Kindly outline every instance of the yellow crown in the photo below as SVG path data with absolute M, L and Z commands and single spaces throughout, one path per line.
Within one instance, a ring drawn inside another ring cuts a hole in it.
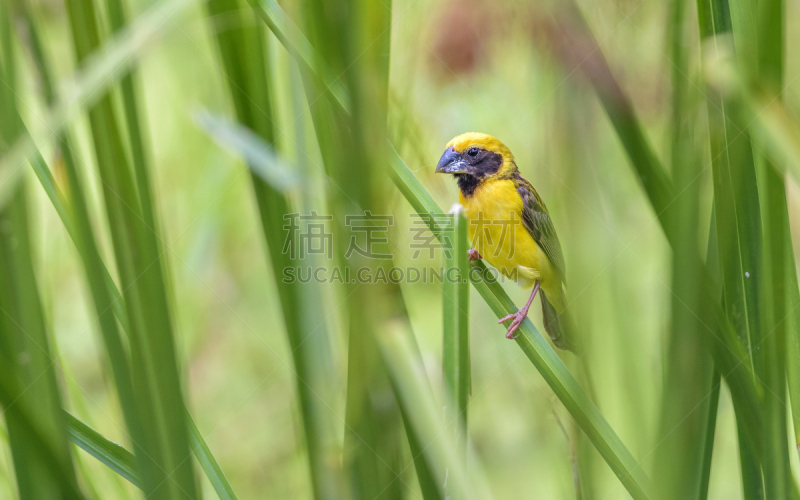
M 456 152 L 462 153 L 470 148 L 474 147 L 483 149 L 500 154 L 506 162 L 510 162 L 514 160 L 513 155 L 507 146 L 498 139 L 490 135 L 476 132 L 468 132 L 460 135 L 454 138 L 447 144 L 446 148 L 453 147 Z

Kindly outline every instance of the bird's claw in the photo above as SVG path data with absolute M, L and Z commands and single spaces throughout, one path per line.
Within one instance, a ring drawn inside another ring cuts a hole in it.
M 476 249 L 473 248 L 468 251 L 469 262 L 482 259 L 482 256 L 480 254 Z
M 498 324 L 501 324 L 508 320 L 513 319 L 512 324 L 508 327 L 506 337 L 508 339 L 516 339 L 518 336 L 517 330 L 521 325 L 527 315 L 525 311 L 518 311 L 518 312 L 506 316 L 498 321 Z

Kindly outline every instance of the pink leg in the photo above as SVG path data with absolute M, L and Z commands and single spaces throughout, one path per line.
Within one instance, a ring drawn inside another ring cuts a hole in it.
M 510 319 L 514 319 L 508 328 L 506 338 L 510 339 L 514 339 L 518 336 L 514 334 L 528 314 L 529 309 L 539 289 L 540 285 L 538 281 L 537 281 L 527 302 L 524 307 L 517 312 L 506 316 L 498 321 L 498 325 Z
M 473 248 L 468 251 L 469 262 L 482 259 L 482 256 L 480 254 L 476 249 Z

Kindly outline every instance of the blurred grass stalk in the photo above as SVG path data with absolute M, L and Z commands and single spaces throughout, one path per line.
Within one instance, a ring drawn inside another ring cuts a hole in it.
M 161 257 L 163 253 L 154 220 L 149 184 L 143 163 L 134 166 L 135 178 L 131 174 L 128 151 L 141 145 L 126 143 L 118 127 L 118 113 L 110 94 L 106 93 L 89 111 L 89 119 L 119 275 L 130 326 L 129 339 L 132 389 L 121 385 L 117 387 L 121 400 L 129 398 L 135 402 L 135 409 L 123 405 L 139 465 L 145 492 L 153 498 L 179 498 L 185 495 L 196 496 L 197 489 L 190 455 L 187 429 Z M 103 45 L 92 0 L 68 0 L 67 7 L 75 51 L 80 62 L 84 62 Z M 139 127 L 136 119 L 127 112 L 137 106 L 134 96 L 123 92 L 123 101 L 130 101 L 126 107 L 128 133 L 141 138 L 141 131 L 130 131 L 131 127 Z
M 689 87 L 685 28 L 686 0 L 673 0 L 671 15 L 673 100 L 671 178 L 650 146 L 629 100 L 616 82 L 579 12 L 573 8 L 563 29 L 562 61 L 580 60 L 616 130 L 673 249 L 673 303 L 659 435 L 670 436 L 656 456 L 656 494 L 663 498 L 705 498 L 707 489 L 718 385 L 714 365 L 727 379 L 736 409 L 745 498 L 786 498 L 797 495 L 788 469 L 787 428 L 784 400 L 787 370 L 793 406 L 800 405 L 798 373 L 786 356 L 798 364 L 798 294 L 780 159 L 762 157 L 749 141 L 747 98 L 711 91 L 708 105 L 715 203 L 709 259 L 704 265 L 698 257 L 699 170 L 702 154 L 695 138 L 696 97 Z M 327 395 L 332 366 L 317 285 L 288 284 L 276 278 L 299 261 L 281 250 L 284 217 L 292 206 L 290 194 L 258 177 L 251 161 L 254 190 L 294 361 L 297 388 L 315 498 L 399 496 L 403 493 L 398 406 L 385 404 L 387 391 L 394 390 L 414 453 L 424 498 L 440 498 L 446 477 L 459 497 L 473 497 L 463 465 L 469 376 L 465 307 L 447 307 L 447 298 L 466 304 L 468 287 L 445 287 L 445 391 L 463 417 L 458 444 L 450 443 L 413 349 L 400 291 L 391 285 L 348 285 L 349 360 L 344 473 L 350 486 L 341 485 Z M 134 80 L 127 75 L 120 86 L 127 136 L 120 131 L 115 102 L 104 92 L 89 114 L 124 299 L 116 314 L 129 333 L 127 348 L 109 310 L 118 299 L 96 247 L 76 165 L 65 133 L 60 140 L 68 176 L 66 196 L 58 191 L 41 157 L 32 158 L 35 170 L 81 254 L 134 448 L 143 489 L 156 498 L 177 498 L 197 491 L 188 455 L 188 439 L 168 311 L 156 217 L 151 197 Z M 251 0 L 274 34 L 301 65 L 305 90 L 330 185 L 328 195 L 345 256 L 351 239 L 364 248 L 365 236 L 345 221 L 347 215 L 387 213 L 384 163 L 388 157 L 394 182 L 418 213 L 439 214 L 439 207 L 385 141 L 391 7 L 377 2 L 306 2 L 302 14 L 310 44 L 273 0 Z M 66 446 L 66 434 L 31 263 L 22 186 L 16 185 L 2 211 L 0 305 L 15 322 L 0 321 L 0 345 L 11 369 L 0 372 L 0 399 L 5 405 L 18 480 L 24 498 L 38 498 L 52 488 L 80 497 Z M 701 39 L 722 45 L 724 33 L 733 33 L 743 80 L 768 95 L 780 96 L 783 77 L 783 1 L 714 0 L 697 4 Z M 240 22 L 216 35 L 238 120 L 272 147 L 279 135 L 271 109 L 270 80 L 290 76 L 269 74 L 264 27 L 244 22 L 250 12 L 243 0 L 210 0 L 209 15 L 235 14 Z M 635 499 L 650 497 L 648 480 L 637 463 L 543 337 L 527 320 L 517 342 Z M 83 63 L 102 45 L 91 0 L 66 0 L 76 51 Z M 473 283 L 498 317 L 517 310 L 498 283 Z M 4 80 L 14 82 L 13 55 L 7 9 L 0 6 L 0 34 Z M 11 144 L 24 130 L 15 112 L 0 116 L 4 144 Z M 18 360 L 20 352 L 46 373 L 47 388 L 22 391 L 34 377 Z M 117 33 L 127 25 L 120 0 L 108 0 L 111 30 Z M 69 428 L 88 448 L 103 439 L 73 422 Z M 345 260 L 348 266 L 376 268 L 381 262 L 355 253 Z M 117 471 L 133 478 L 132 458 L 118 450 Z M 724 296 L 724 312 L 711 268 L 719 260 Z M 4 109 L 14 109 L 13 93 L 0 91 Z M 464 247 L 452 256 L 460 269 L 467 269 Z M 95 451 L 97 458 L 112 460 L 115 450 Z M 45 85 L 46 100 L 54 106 L 52 85 Z M 210 476 L 219 468 L 203 462 Z M 113 61 L 98 74 L 122 64 Z M 470 266 L 485 271 L 480 261 Z M 592 60 L 584 66 L 587 49 Z
M 3 405 L 20 496 L 24 499 L 53 498 L 81 498 L 67 444 L 66 427 L 59 413 L 61 405 L 55 368 L 47 339 L 45 323 L 33 274 L 33 266 L 30 260 L 31 250 L 28 234 L 25 189 L 21 185 L 18 192 L 7 206 L 0 210 L 0 274 L 0 309 L 3 313 L 0 322 L 0 349 L 3 353 L 4 378 Z M 48 444 L 42 447 L 42 440 Z
M 31 259 L 33 253 L 29 237 L 25 185 L 18 184 L 13 187 L 8 202 L 0 206 L 0 354 L 3 368 L 0 372 L 0 400 L 3 406 L 19 494 L 22 499 L 54 498 L 82 498 L 67 443 L 66 426 L 60 414 L 61 403 L 56 372 L 48 340 L 45 321 Z M 15 87 L 17 78 L 9 5 L 5 2 L 0 9 L 0 76 L 4 84 L 0 88 L 0 102 L 4 111 L 0 116 L 0 150 L 4 153 L 25 130 L 17 112 Z
M 761 250 L 762 234 L 754 158 L 746 123 L 742 116 L 741 103 L 723 96 L 709 88 L 708 101 L 709 127 L 714 185 L 715 217 L 724 306 L 741 342 L 751 354 L 750 362 L 755 379 L 763 377 L 763 358 L 754 348 L 760 345 L 761 332 L 759 298 L 762 259 Z M 763 455 L 763 429 L 756 429 L 760 437 L 754 448 L 742 437 L 751 425 L 737 418 L 740 440 L 740 458 L 745 498 L 764 498 L 760 468 Z M 708 3 L 698 2 L 701 41 L 725 48 L 724 39 L 718 37 L 731 32 L 731 16 L 737 5 L 726 6 L 727 0 L 716 0 Z
M 70 196 L 69 202 L 60 191 L 41 155 L 37 152 L 31 163 L 38 178 L 77 248 L 83 264 L 103 339 L 126 424 L 139 455 L 143 457 L 146 452 L 137 444 L 143 435 L 135 400 L 129 365 L 127 350 L 114 317 L 116 312 L 121 325 L 129 327 L 122 299 L 101 259 L 92 227 L 83 187 L 81 182 L 72 148 L 72 142 L 65 130 L 58 135 L 58 146 L 64 162 L 67 190 Z M 38 31 L 27 5 L 21 1 L 15 1 L 17 10 L 24 20 L 27 38 L 42 87 L 44 99 L 49 107 L 55 104 L 55 93 L 50 69 L 45 57 Z M 70 436 L 76 435 L 71 431 Z
M 471 247 L 468 242 L 467 233 L 467 222 L 461 205 L 455 205 L 449 214 L 452 218 L 450 235 L 444 236 L 444 262 L 445 278 L 443 282 L 443 343 L 444 421 L 456 439 L 462 460 L 466 460 L 467 438 L 467 408 L 470 389 L 469 314 L 469 271 L 468 252 Z
M 755 138 L 754 156 L 760 168 L 762 188 L 763 240 L 763 263 L 760 283 L 762 291 L 760 306 L 762 335 L 754 356 L 763 358 L 760 375 L 764 390 L 763 410 L 765 415 L 765 458 L 762 466 L 765 498 L 798 498 L 798 491 L 791 474 L 787 444 L 788 439 L 786 398 L 787 334 L 788 317 L 795 311 L 788 311 L 789 304 L 798 294 L 789 223 L 783 167 L 776 167 L 771 159 L 761 153 L 765 147 Z M 731 0 L 736 7 L 731 9 L 735 39 L 756 49 L 756 58 L 747 58 L 740 52 L 739 63 L 746 78 L 780 100 L 784 83 L 785 6 L 783 0 L 770 0 L 759 2 Z M 752 15 L 738 18 L 745 9 Z
M 800 451 L 800 296 L 788 217 L 784 173 L 792 173 L 796 182 L 800 182 L 800 127 L 783 103 L 785 16 L 785 5 L 781 0 L 761 3 L 758 8 L 758 24 L 745 31 L 757 49 L 757 61 L 740 61 L 740 68 L 733 70 L 734 81 L 726 83 L 743 102 L 748 112 L 747 121 L 755 124 L 754 140 L 756 144 L 761 168 L 760 180 L 763 185 L 764 254 L 767 265 L 762 280 L 766 295 L 761 304 L 768 317 L 763 324 L 767 337 L 764 342 L 764 353 L 771 361 L 764 378 L 767 393 L 765 407 L 770 414 L 767 431 L 768 453 L 777 458 L 781 456 L 781 450 L 775 448 L 783 433 L 779 415 L 769 394 L 781 396 L 779 365 L 784 364 L 792 408 L 791 413 L 795 434 L 795 443 Z M 779 487 L 784 481 L 782 467 L 770 472 Z
M 439 497 L 435 491 L 431 492 L 421 480 L 420 484 L 425 500 L 433 498 L 488 499 L 492 497 L 483 477 L 479 470 L 467 473 L 465 461 L 456 442 L 455 436 L 448 427 L 448 423 L 442 421 L 428 383 L 424 375 L 425 371 L 421 361 L 415 353 L 407 323 L 396 321 L 388 324 L 386 330 L 378 339 L 378 343 L 400 403 L 408 417 L 411 429 L 416 429 L 418 441 L 425 444 L 418 452 L 431 465 L 430 470 L 442 493 Z
M 314 497 L 318 499 L 344 498 L 344 494 L 336 461 L 337 449 L 330 407 L 323 397 L 329 397 L 332 391 L 333 369 L 326 324 L 328 315 L 324 310 L 321 292 L 315 283 L 303 284 L 296 282 L 288 283 L 281 279 L 284 269 L 301 265 L 300 254 L 284 251 L 284 217 L 292 212 L 288 195 L 258 176 L 259 166 L 249 160 L 252 182 L 267 250 L 281 307 L 294 365 L 295 383 L 303 425 Z M 207 5 L 210 18 L 221 16 L 236 20 L 223 29 L 213 27 L 237 119 L 266 143 L 267 148 L 274 148 L 275 139 L 284 133 L 277 128 L 271 105 L 271 78 L 288 78 L 289 74 L 271 75 L 267 62 L 266 35 L 263 25 L 246 22 L 246 16 L 254 15 L 248 4 L 237 0 L 210 0 Z M 300 186 L 303 193 L 307 186 Z
M 391 7 L 363 2 L 350 9 L 309 4 L 302 10 L 311 44 L 274 0 L 253 2 L 272 31 L 300 65 L 326 173 L 330 179 L 329 198 L 342 242 L 365 240 L 341 222 L 349 213 L 380 214 L 385 210 L 385 157 L 396 158 L 396 153 L 389 150 L 386 138 L 386 111 L 388 91 L 388 56 Z M 350 325 L 348 367 L 347 431 L 345 461 L 354 495 L 393 497 L 401 493 L 403 478 L 397 475 L 398 446 L 396 409 L 375 406 L 375 397 L 386 391 L 386 366 L 377 362 L 376 325 L 387 317 L 395 317 L 392 323 L 407 323 L 405 308 L 398 286 L 370 284 L 345 287 L 349 302 L 348 316 Z M 400 408 L 423 495 L 427 499 L 443 498 L 445 483 L 441 475 L 443 464 L 431 455 L 430 421 L 421 416 L 422 408 L 410 404 L 402 391 L 403 383 L 395 378 L 392 383 Z M 335 22 L 323 13 L 328 7 L 347 12 L 352 18 Z M 375 267 L 376 263 L 352 254 L 346 263 L 353 267 Z M 452 491 L 464 491 L 464 484 L 453 484 L 458 476 L 449 478 Z M 389 366 L 396 366 L 388 350 L 382 350 L 384 361 Z M 428 205 L 420 214 L 441 213 L 435 205 Z M 336 71 L 343 77 L 344 86 L 330 76 Z M 346 26 L 361 26 L 353 34 Z M 338 253 L 347 255 L 346 247 L 341 246 Z
M 747 102 L 735 93 L 723 97 L 722 104 L 733 111 L 725 124 L 727 136 L 737 131 L 727 131 L 729 122 L 739 129 L 736 138 L 743 134 L 745 151 L 729 148 L 728 155 L 736 154 L 737 162 L 729 162 L 731 168 L 737 167 L 748 174 L 732 175 L 734 199 L 746 209 L 746 214 L 737 214 L 751 229 L 741 229 L 737 238 L 741 245 L 756 246 L 751 250 L 742 249 L 741 263 L 732 261 L 731 266 L 742 266 L 739 273 L 744 274 L 745 294 L 756 289 L 755 299 L 746 302 L 754 369 L 757 384 L 761 389 L 761 406 L 764 418 L 762 455 L 755 455 L 740 444 L 745 498 L 787 498 L 798 495 L 789 470 L 785 397 L 786 391 L 786 350 L 788 317 L 788 306 L 798 294 L 788 221 L 788 213 L 783 175 L 770 158 L 762 155 L 763 144 L 750 147 L 748 126 L 752 121 L 746 110 Z M 719 13 L 714 20 L 721 18 L 733 33 L 738 71 L 747 86 L 759 86 L 779 100 L 783 82 L 784 6 L 782 1 L 765 1 L 757 5 L 751 1 L 730 0 L 730 19 L 726 23 L 724 4 L 712 4 L 713 14 Z M 726 303 L 735 291 L 726 280 Z M 756 176 L 761 190 L 760 206 L 755 186 Z M 701 24 L 701 35 L 708 36 L 710 30 Z M 715 176 L 715 199 L 721 197 Z M 757 255 L 755 262 L 748 263 L 746 256 Z M 724 41 L 715 40 L 715 44 L 725 49 Z M 737 177 L 741 188 L 736 187 Z M 743 196 L 749 190 L 752 194 Z M 753 218 L 759 212 L 761 217 Z
M 349 489 L 361 495 L 394 497 L 400 494 L 405 482 L 399 475 L 405 471 L 396 465 L 399 458 L 399 414 L 404 423 L 422 493 L 426 500 L 442 498 L 445 481 L 438 475 L 443 464 L 433 462 L 430 450 L 432 443 L 420 441 L 435 423 L 418 416 L 416 408 L 404 408 L 404 401 L 395 385 L 399 408 L 379 404 L 388 388 L 388 379 L 373 334 L 367 325 L 382 321 L 378 314 L 405 317 L 405 309 L 399 289 L 394 285 L 380 286 L 364 284 L 344 287 L 343 293 L 348 299 L 347 315 L 351 326 L 348 361 L 348 407 L 345 425 L 347 433 L 343 476 L 350 480 Z M 340 242 L 347 243 L 350 237 L 359 238 L 355 231 L 350 232 L 349 224 L 340 225 L 348 215 L 365 214 L 363 207 L 371 208 L 374 215 L 383 213 L 382 203 L 384 199 L 381 172 L 365 175 L 370 170 L 363 157 L 353 157 L 358 151 L 355 139 L 347 130 L 354 130 L 351 116 L 346 110 L 351 99 L 343 88 L 320 78 L 320 74 L 330 74 L 330 68 L 322 63 L 305 37 L 275 2 L 263 2 L 255 5 L 268 21 L 278 19 L 278 25 L 268 22 L 269 26 L 300 64 L 307 99 L 310 103 L 318 141 L 325 159 L 325 173 L 331 181 L 328 195 L 339 233 L 345 235 Z M 230 127 L 225 131 L 216 126 L 216 137 L 229 136 L 245 139 L 248 134 Z M 352 267 L 375 266 L 354 253 L 346 262 Z M 349 162 L 360 162 L 361 174 L 348 173 Z M 226 143 L 234 148 L 243 146 L 242 140 L 230 140 Z M 346 255 L 348 248 L 340 245 L 336 255 Z M 371 157 L 371 153 L 362 149 L 359 153 Z M 300 58 L 298 47 L 305 51 L 305 56 Z M 373 182 L 379 183 L 374 191 L 369 185 Z M 373 143 L 386 143 L 379 136 Z M 385 110 L 379 119 L 385 124 Z M 385 311 L 379 306 L 387 304 L 389 308 Z M 287 33 L 292 37 L 293 43 L 288 42 Z M 383 74 L 384 88 L 388 74 Z M 363 237 L 356 242 L 363 247 Z M 330 57 L 343 57 L 340 52 Z M 387 253 L 382 244 L 379 251 Z
M 130 326 L 122 297 L 100 256 L 91 225 L 88 208 L 76 165 L 70 139 L 65 128 L 58 134 L 59 150 L 64 161 L 67 191 L 71 197 L 68 201 L 58 188 L 52 174 L 41 155 L 37 152 L 31 161 L 35 173 L 71 238 L 76 245 L 85 269 L 98 320 L 120 399 L 127 425 L 135 435 L 141 432 L 136 412 L 130 378 L 128 354 L 116 323 L 113 319 L 114 315 L 124 333 L 130 334 Z M 36 24 L 27 5 L 23 1 L 15 0 L 16 14 L 21 17 L 19 26 L 24 26 L 26 40 L 39 77 L 46 105 L 55 106 L 56 98 L 50 67 L 47 61 Z M 215 490 L 219 493 L 221 498 L 236 498 L 231 487 L 191 418 L 187 413 L 192 449 Z M 104 446 L 103 437 L 75 418 L 70 416 L 68 423 L 70 438 L 79 446 L 108 465 L 114 461 L 114 450 Z M 145 487 L 138 478 L 134 481 L 125 473 L 120 474 L 141 488 Z M 136 99 L 130 94 L 126 94 L 126 101 Z M 143 147 L 139 138 L 139 147 Z
M 772 281 L 777 278 L 777 267 L 783 261 L 785 281 L 783 288 L 768 292 L 769 301 L 782 300 L 785 304 L 785 314 L 781 315 L 777 309 L 770 313 L 776 328 L 784 330 L 786 353 L 786 374 L 792 409 L 791 413 L 795 435 L 795 443 L 800 452 L 800 292 L 798 288 L 797 272 L 788 219 L 788 206 L 781 210 L 781 199 L 785 200 L 786 196 L 779 186 L 785 183 L 782 174 L 791 174 L 796 182 L 800 182 L 800 127 L 784 103 L 782 65 L 783 43 L 777 40 L 783 32 L 785 20 L 776 18 L 781 11 L 779 2 L 767 2 L 762 9 L 762 24 L 770 26 L 760 33 L 759 46 L 763 52 L 760 56 L 760 63 L 764 73 L 760 79 L 746 79 L 733 68 L 734 81 L 726 82 L 746 105 L 748 114 L 747 119 L 754 127 L 754 141 L 765 154 L 762 158 L 763 167 L 761 180 L 765 186 L 764 206 L 765 253 L 775 260 L 770 271 Z M 786 248 L 780 253 L 776 246 L 782 241 Z M 786 234 L 781 236 L 775 232 L 782 227 Z M 776 330 L 775 335 L 780 338 L 781 332 Z
M 786 271 L 794 272 L 794 265 L 788 265 L 787 222 L 783 179 L 772 172 L 772 166 L 762 164 L 764 191 L 777 198 L 766 209 L 765 223 L 770 231 L 762 236 L 762 224 L 756 177 L 756 163 L 762 159 L 753 153 L 741 102 L 719 96 L 708 102 L 714 182 L 716 228 L 724 294 L 725 316 L 719 315 L 709 271 L 689 252 L 681 225 L 694 210 L 692 202 L 676 203 L 675 193 L 686 199 L 685 189 L 676 190 L 692 180 L 685 171 L 692 162 L 686 160 L 673 172 L 674 180 L 670 181 L 645 139 L 628 98 L 617 84 L 577 9 L 574 5 L 559 30 L 561 36 L 556 48 L 563 61 L 569 64 L 578 61 L 597 93 L 627 152 L 675 252 L 675 264 L 695 269 L 701 284 L 699 319 L 705 324 L 715 324 L 723 337 L 705 335 L 706 345 L 728 381 L 734 401 L 740 438 L 740 454 L 745 498 L 772 498 L 784 498 L 795 489 L 788 486 L 788 461 L 785 455 L 785 408 L 777 410 L 772 395 L 781 403 L 784 386 L 782 331 L 787 303 L 784 284 L 797 282 L 793 277 L 786 278 Z M 763 2 L 757 10 L 751 2 L 733 2 L 729 8 L 726 0 L 717 0 L 710 3 L 698 2 L 701 39 L 706 39 L 733 30 L 741 71 L 751 79 L 765 78 L 779 93 L 782 71 L 783 7 L 781 2 Z M 676 285 L 675 294 L 695 293 L 681 280 Z M 681 157 L 680 142 L 673 142 L 673 159 Z M 676 353 L 671 356 L 676 362 L 685 362 L 685 356 Z M 590 65 L 580 58 L 587 54 L 595 59 Z M 679 126 L 672 139 L 684 137 Z M 769 300 L 760 295 L 759 288 L 766 288 Z M 692 496 L 699 493 L 687 479 Z M 724 45 L 725 39 L 713 38 L 715 44 Z M 668 380 L 667 399 L 674 381 Z M 764 396 L 763 384 L 773 394 Z M 682 318 L 674 316 L 673 329 Z M 724 348 L 716 343 L 723 339 Z M 765 349 L 759 352 L 763 341 Z
M 681 244 L 675 226 L 678 219 L 673 214 L 677 207 L 674 203 L 678 194 L 672 181 L 648 142 L 630 99 L 618 84 L 579 9 L 574 2 L 570 2 L 558 17 L 552 31 L 553 47 L 559 61 L 568 73 L 580 69 L 588 83 L 594 88 L 599 100 L 631 161 L 631 165 L 646 194 L 668 240 L 673 249 Z M 698 281 L 703 288 L 700 295 L 701 305 L 697 312 L 701 322 L 710 327 L 700 329 L 705 347 L 711 354 L 718 369 L 724 376 L 731 390 L 736 414 L 742 433 L 740 437 L 752 451 L 751 456 L 759 456 L 759 451 L 763 446 L 763 418 L 760 408 L 760 387 L 756 386 L 754 373 L 750 365 L 749 352 L 740 341 L 733 324 L 717 301 L 718 286 L 706 264 L 697 264 L 699 273 Z
M 309 0 L 298 6 L 308 41 L 316 54 L 311 71 L 301 67 L 305 91 L 326 173 L 329 178 L 327 196 L 339 243 L 336 254 L 340 264 L 355 269 L 367 268 L 374 272 L 378 267 L 390 262 L 392 250 L 386 241 L 370 245 L 373 236 L 364 227 L 379 224 L 382 216 L 389 227 L 387 195 L 388 185 L 384 167 L 387 156 L 387 119 L 392 2 Z M 386 400 L 392 389 L 376 340 L 389 317 L 407 321 L 405 306 L 397 283 L 346 283 L 343 288 L 347 297 L 346 314 L 348 329 L 348 359 L 344 454 L 343 460 L 344 474 L 350 481 L 350 494 L 357 498 L 399 498 L 407 487 L 402 460 L 402 416 L 397 405 Z M 341 78 L 351 113 L 345 112 L 336 101 L 329 98 L 329 87 L 319 75 L 336 75 Z M 353 244 L 368 252 L 353 251 Z
M 697 312 L 702 305 L 700 297 L 702 291 L 700 261 L 697 257 L 699 246 L 698 236 L 700 185 L 696 180 L 701 171 L 703 151 L 696 127 L 700 102 L 689 72 L 687 34 L 687 0 L 671 0 L 669 23 L 672 95 L 671 146 L 672 177 L 678 197 L 674 202 L 674 209 L 668 212 L 676 232 L 672 255 L 672 306 L 671 327 L 668 331 L 664 364 L 664 385 L 654 467 L 654 490 L 660 499 L 705 500 L 707 492 L 716 416 L 719 381 L 715 376 L 714 364 L 702 342 L 702 329 L 708 327 L 701 322 Z
M 61 92 L 58 100 L 35 124 L 31 133 L 18 138 L 4 154 L 0 162 L 0 206 L 22 177 L 23 170 L 17 167 L 27 162 L 41 144 L 48 143 L 53 134 L 57 134 L 86 107 L 94 104 L 105 94 L 105 90 L 114 84 L 153 47 L 157 45 L 170 30 L 178 27 L 194 2 L 185 0 L 163 0 L 137 18 L 115 37 L 111 38 L 94 53 L 88 56 L 90 61 L 85 62 L 82 69 L 60 83 Z M 11 0 L 12 4 L 19 0 Z
M 106 439 L 96 431 L 74 416 L 64 411 L 68 427 L 69 436 L 72 442 L 115 472 L 139 488 L 144 489 L 139 476 L 135 456 L 123 447 Z

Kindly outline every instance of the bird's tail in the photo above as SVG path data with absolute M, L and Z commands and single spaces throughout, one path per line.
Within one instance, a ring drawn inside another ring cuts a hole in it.
M 574 329 L 566 310 L 563 306 L 564 299 L 563 295 L 556 298 L 562 310 L 560 313 L 547 297 L 544 291 L 540 290 L 541 298 L 544 327 L 556 347 L 576 353 L 578 352 L 574 337 Z

